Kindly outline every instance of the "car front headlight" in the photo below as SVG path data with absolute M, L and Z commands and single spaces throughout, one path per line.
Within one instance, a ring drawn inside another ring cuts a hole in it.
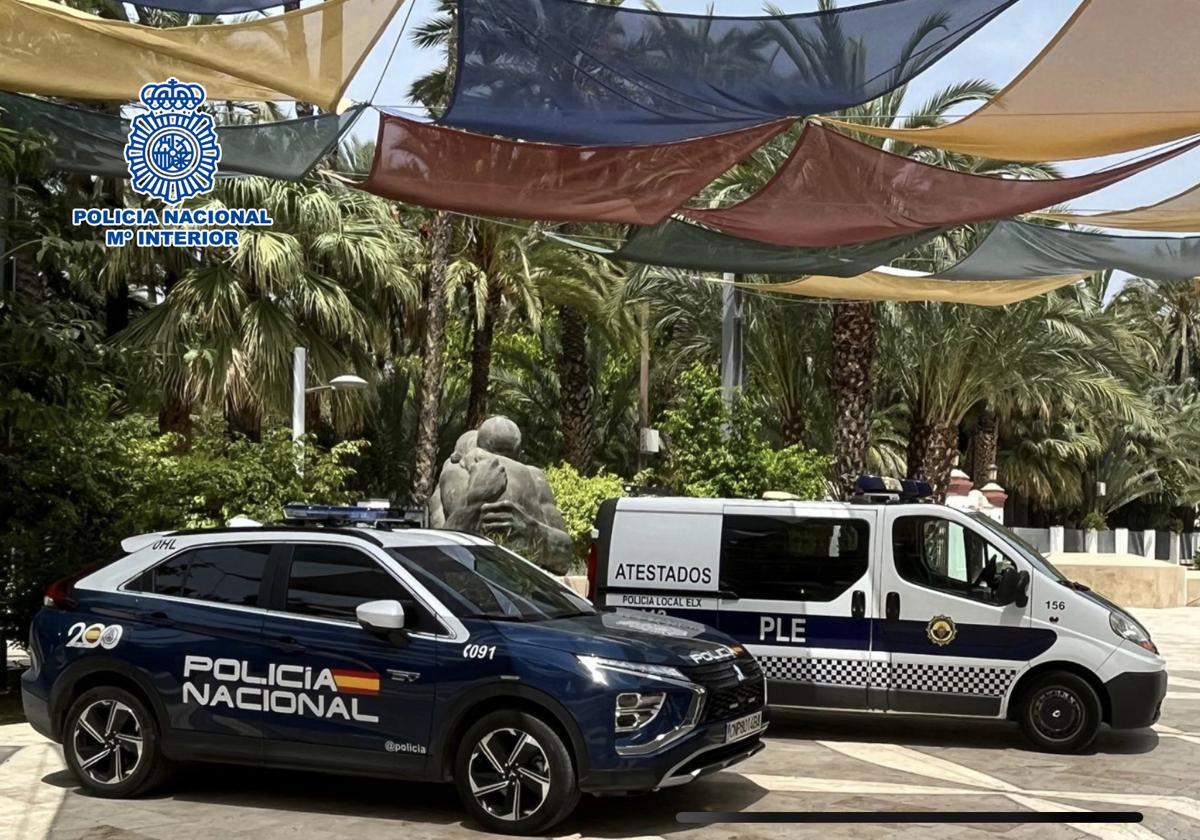
M 615 660 L 589 655 L 580 655 L 576 657 L 596 682 L 607 683 L 606 673 L 612 672 L 669 681 L 686 682 L 687 678 L 679 669 L 671 666 Z
M 1158 649 L 1151 640 L 1148 634 L 1141 626 L 1118 613 L 1111 611 L 1109 619 L 1110 626 L 1117 635 L 1135 644 L 1152 653 L 1158 655 Z

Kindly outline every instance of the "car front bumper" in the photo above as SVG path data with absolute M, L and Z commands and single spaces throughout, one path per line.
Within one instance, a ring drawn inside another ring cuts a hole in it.
M 642 793 L 685 784 L 705 775 L 727 768 L 752 756 L 764 748 L 762 737 L 768 726 L 766 720 L 758 730 L 733 741 L 726 741 L 726 721 L 713 723 L 697 729 L 679 742 L 657 753 L 622 760 L 619 767 L 590 769 L 579 780 L 580 790 L 592 793 Z
M 1110 703 L 1110 726 L 1116 729 L 1148 728 L 1160 718 L 1161 706 L 1167 690 L 1168 676 L 1165 670 L 1153 671 L 1132 671 L 1122 673 L 1105 683 Z

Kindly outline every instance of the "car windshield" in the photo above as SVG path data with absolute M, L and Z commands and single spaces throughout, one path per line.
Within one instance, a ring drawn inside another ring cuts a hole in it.
M 596 613 L 589 602 L 527 561 L 507 550 L 493 545 L 448 545 L 390 548 L 389 553 L 414 575 L 456 615 L 463 618 L 476 617 L 510 621 L 537 621 Z
M 1069 583 L 1069 579 L 1040 553 L 1035 547 L 1012 531 L 984 514 L 978 513 L 972 513 L 972 518 L 1000 538 L 1035 568 L 1058 582 Z

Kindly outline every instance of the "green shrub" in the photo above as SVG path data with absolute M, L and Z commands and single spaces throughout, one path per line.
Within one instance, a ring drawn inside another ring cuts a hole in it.
M 594 476 L 583 476 L 572 465 L 564 464 L 547 468 L 546 475 L 555 497 L 556 504 L 563 517 L 574 545 L 576 559 L 579 563 L 586 559 L 591 533 L 600 504 L 606 500 L 622 496 L 624 483 L 621 478 L 611 473 L 601 472 Z
M 818 500 L 827 496 L 827 477 L 833 459 L 814 450 L 808 450 L 796 445 L 777 450 L 766 447 L 762 450 L 765 475 L 765 490 L 784 491 L 803 499 Z
M 821 499 L 826 495 L 825 475 L 830 467 L 831 458 L 795 445 L 776 451 L 763 438 L 760 421 L 755 408 L 739 394 L 730 405 L 725 404 L 716 370 L 697 362 L 681 376 L 675 401 L 663 415 L 660 426 L 666 443 L 666 457 L 661 469 L 663 482 L 686 496 L 706 497 L 757 498 L 769 490 L 788 492 L 805 499 Z
M 1085 530 L 1105 530 L 1107 527 L 1107 522 L 1105 516 L 1098 511 L 1090 511 L 1081 519 L 1080 527 Z
M 117 556 L 122 538 L 150 531 L 219 525 L 237 514 L 263 520 L 278 520 L 287 501 L 345 503 L 355 496 L 346 487 L 354 472 L 344 462 L 363 446 L 359 442 L 339 444 L 328 452 L 305 446 L 301 471 L 296 449 L 286 428 L 267 433 L 261 443 L 225 437 L 217 428 L 199 430 L 186 450 L 177 436 L 159 436 L 153 419 L 138 415 L 112 420 L 104 412 L 104 395 L 98 395 L 94 403 L 63 416 L 57 425 L 23 433 L 20 449 L 0 453 L 0 556 L 11 558 L 5 599 L 9 605 L 11 638 L 24 638 L 25 627 L 40 603 L 42 592 L 51 581 L 94 563 Z

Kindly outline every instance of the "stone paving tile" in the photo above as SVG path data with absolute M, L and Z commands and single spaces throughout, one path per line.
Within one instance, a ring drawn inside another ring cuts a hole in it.
M 555 834 L 576 840 L 582 837 L 699 840 L 897 838 L 901 840 L 1014 840 L 1096 838 L 1103 840 L 1182 840 L 1200 837 L 1200 610 L 1140 611 L 1168 659 L 1173 684 L 1159 732 L 1105 732 L 1088 756 L 1051 756 L 1030 750 L 1017 727 L 1002 723 L 873 716 L 775 715 L 765 751 L 732 772 L 721 773 L 684 787 L 632 799 L 583 799 L 579 809 Z M 465 819 L 452 787 L 226 767 L 191 767 L 160 795 L 133 801 L 104 800 L 80 795 L 56 750 L 24 725 L 0 727 L 0 838 L 14 826 L 20 840 L 187 840 L 330 837 L 363 839 L 454 840 L 484 836 Z M 674 814 L 684 810 L 911 810 L 1059 808 L 1124 810 L 1137 807 L 1147 814 L 1142 826 L 956 825 L 678 825 Z M 1046 793 L 1073 794 L 1070 798 L 1049 799 Z

